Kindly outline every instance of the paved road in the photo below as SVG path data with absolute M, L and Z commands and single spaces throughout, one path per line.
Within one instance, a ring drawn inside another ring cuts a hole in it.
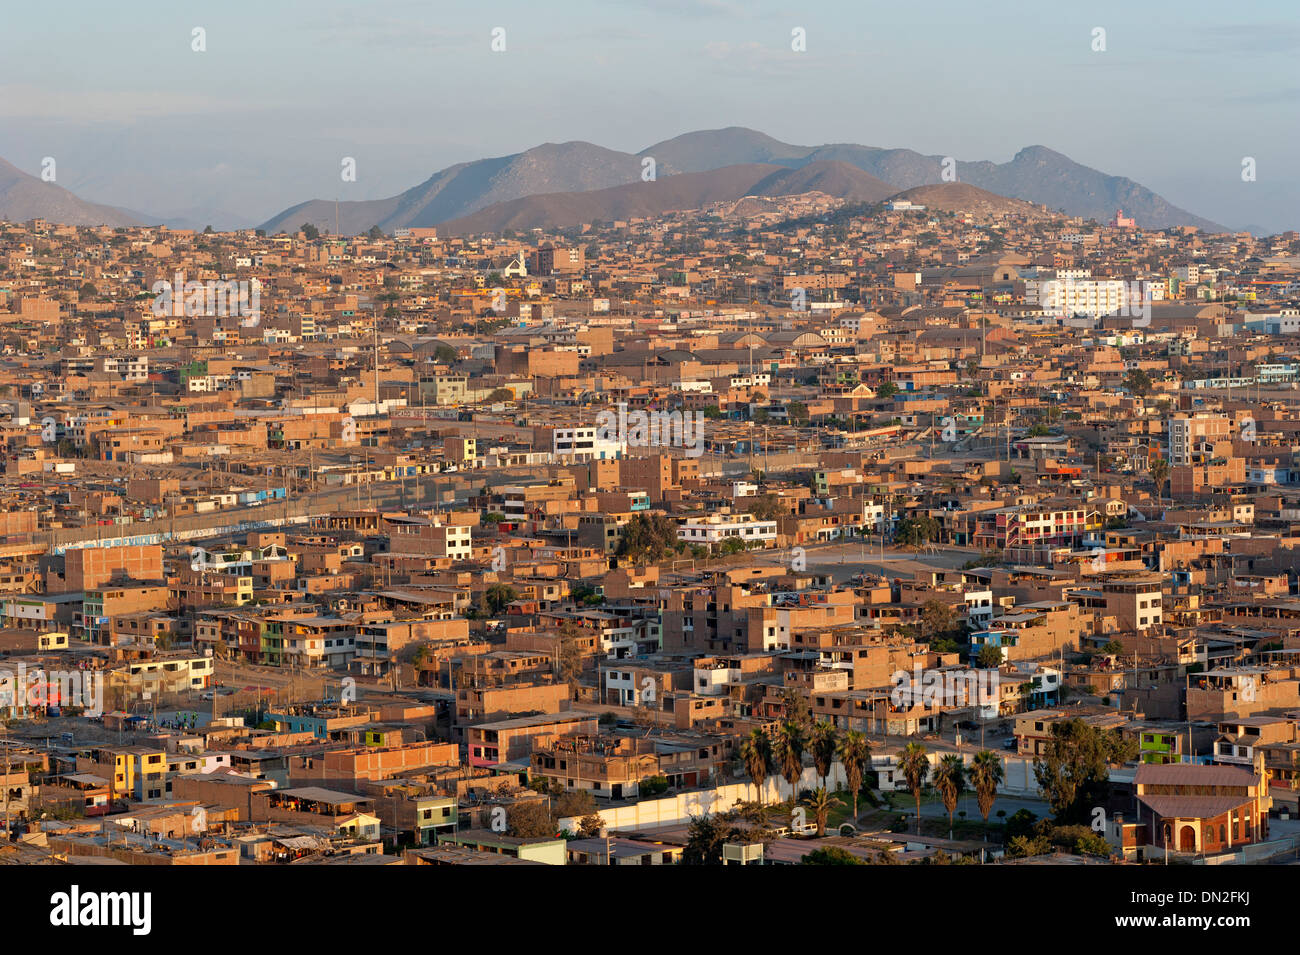
M 974 550 L 938 545 L 927 551 L 915 551 L 889 547 L 882 552 L 879 544 L 862 541 L 802 545 L 802 560 L 808 569 L 828 573 L 836 583 L 843 583 L 856 574 L 861 573 L 910 578 L 918 571 L 930 569 L 957 569 L 980 553 Z M 750 552 L 753 559 L 765 563 L 789 566 L 798 555 L 795 548 L 784 548 L 776 551 Z
M 128 537 L 212 530 L 215 538 L 217 530 L 240 524 L 282 519 L 319 517 L 336 511 L 358 508 L 394 508 L 441 499 L 445 493 L 454 492 L 458 500 L 466 500 L 472 488 L 513 483 L 525 475 L 521 469 L 493 471 L 494 480 L 478 472 L 469 472 L 474 476 L 467 482 L 458 481 L 459 474 L 422 476 L 401 481 L 378 482 L 293 495 L 288 501 L 269 502 L 259 506 L 224 509 L 208 513 L 122 525 L 43 531 L 33 536 L 36 541 L 51 546 L 118 537 Z M 202 539 L 201 535 L 188 539 Z

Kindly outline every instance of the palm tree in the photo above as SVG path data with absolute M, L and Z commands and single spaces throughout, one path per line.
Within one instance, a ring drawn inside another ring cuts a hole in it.
M 854 824 L 858 822 L 858 795 L 862 787 L 865 766 L 869 765 L 870 753 L 870 745 L 865 735 L 857 730 L 849 730 L 839 740 L 839 757 L 845 768 L 847 783 L 852 798 Z
M 923 745 L 912 742 L 897 754 L 897 768 L 907 783 L 907 787 L 914 797 L 916 808 L 916 827 L 919 835 L 920 805 L 921 793 L 930 769 L 928 753 Z
M 827 778 L 834 760 L 838 745 L 838 733 L 833 724 L 825 720 L 820 720 L 813 726 L 811 736 L 811 748 L 814 764 L 818 774 L 821 778 L 823 787 L 827 786 Z
M 934 786 L 939 792 L 950 819 L 950 831 L 949 838 L 953 838 L 953 818 L 960 796 L 966 787 L 966 770 L 961 756 L 957 754 L 950 754 L 942 757 L 934 774 Z
M 824 836 L 829 813 L 832 807 L 841 803 L 838 798 L 827 793 L 825 787 L 818 787 L 809 794 L 803 801 L 813 815 L 818 837 Z
M 802 757 L 805 747 L 805 740 L 802 727 L 794 721 L 785 721 L 779 728 L 775 742 L 774 755 L 782 777 L 789 783 L 792 789 L 792 802 L 798 800 L 798 790 L 797 785 L 803 771 Z
M 975 755 L 969 774 L 971 783 L 976 793 L 978 807 L 986 825 L 995 800 L 997 788 L 1004 778 L 1004 769 L 998 754 L 988 750 L 983 750 Z
M 1157 507 L 1161 506 L 1163 488 L 1165 483 L 1169 476 L 1169 463 L 1163 458 L 1156 458 L 1150 465 L 1150 472 L 1155 485 L 1157 500 Z
M 771 772 L 773 761 L 771 739 L 763 729 L 754 728 L 746 739 L 741 743 L 740 754 L 747 773 L 757 789 L 757 803 L 762 804 L 762 787 Z

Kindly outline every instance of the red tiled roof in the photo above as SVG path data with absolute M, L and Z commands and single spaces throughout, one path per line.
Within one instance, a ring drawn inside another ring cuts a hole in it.
M 1182 817 L 1202 819 L 1212 818 L 1253 804 L 1254 800 L 1249 798 L 1226 796 L 1192 796 L 1186 797 L 1165 795 L 1145 796 L 1138 796 L 1139 801 L 1161 817 Z
M 1249 786 L 1257 783 L 1258 777 L 1251 771 L 1236 767 L 1174 763 L 1176 764 L 1140 764 L 1135 777 L 1135 785 L 1188 785 Z

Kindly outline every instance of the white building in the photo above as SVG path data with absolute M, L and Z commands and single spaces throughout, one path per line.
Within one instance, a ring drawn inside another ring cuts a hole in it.
M 724 695 L 729 685 L 739 683 L 742 678 L 741 670 L 730 665 L 732 661 L 713 658 L 713 665 L 706 667 L 695 666 L 693 674 L 693 691 L 696 695 L 711 697 Z
M 689 543 L 709 545 L 718 543 L 728 538 L 737 538 L 747 543 L 765 545 L 777 539 L 777 525 L 775 521 L 757 521 L 752 514 L 744 513 L 738 514 L 720 513 L 685 521 L 678 529 L 678 538 Z
M 1031 307 L 1037 306 L 1044 314 L 1059 316 L 1085 316 L 1094 318 L 1140 310 L 1146 302 L 1162 301 L 1165 297 L 1164 283 L 1143 281 L 1130 282 L 1118 279 L 1096 279 L 1076 274 L 1088 270 L 1074 270 L 1070 273 L 1060 272 L 1055 278 L 1030 280 L 1025 282 L 1025 305 Z
M 557 459 L 569 460 L 579 462 L 620 458 L 626 454 L 626 441 L 623 435 L 604 436 L 600 427 L 593 425 L 578 427 L 556 428 L 553 433 L 553 452 Z

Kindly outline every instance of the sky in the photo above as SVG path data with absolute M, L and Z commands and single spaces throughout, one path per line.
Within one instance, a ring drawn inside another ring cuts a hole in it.
M 403 191 L 452 163 L 517 152 L 541 143 L 583 140 L 632 152 L 690 130 L 740 125 L 804 146 L 844 141 L 1002 163 L 1026 145 L 1042 144 L 1109 174 L 1128 176 L 1188 211 L 1232 227 L 1272 232 L 1300 228 L 1300 4 L 1294 0 L 1051 3 L 1037 0 L 776 3 L 765 0 L 565 0 L 554 3 L 387 0 L 131 0 L 130 4 L 48 0 L 0 10 L 0 157 L 35 175 L 46 156 L 56 158 L 58 183 L 88 200 L 227 227 L 252 225 L 308 198 L 376 199 Z M 342 158 L 356 159 L 356 181 L 340 180 Z M 805 30 L 805 52 L 790 49 L 793 29 Z M 1256 180 L 1242 182 L 1244 158 L 1255 159 Z M 505 50 L 491 50 L 495 28 L 505 30 Z M 205 51 L 193 50 L 195 28 L 204 30 Z M 1094 51 L 1096 27 L 1105 30 L 1105 51 Z

